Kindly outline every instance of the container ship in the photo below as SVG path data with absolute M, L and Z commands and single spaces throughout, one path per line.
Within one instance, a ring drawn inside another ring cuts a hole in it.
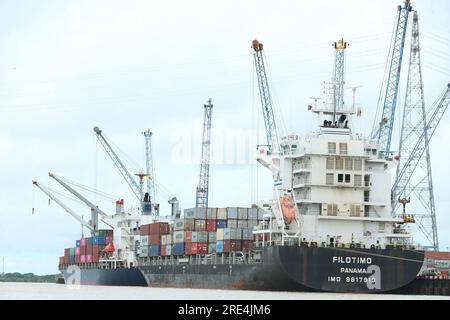
M 207 187 L 197 187 L 197 204 L 195 208 L 180 210 L 177 198 L 169 199 L 172 209 L 168 216 L 160 216 L 148 193 L 144 195 L 142 189 L 144 174 L 139 175 L 140 186 L 130 182 L 134 178 L 124 169 L 97 126 L 94 130 L 107 152 L 142 202 L 141 207 L 131 213 L 123 209 L 123 201 L 117 201 L 116 215 L 108 215 L 88 201 L 83 201 L 91 208 L 92 218 L 88 223 L 73 214 L 83 224 L 90 227 L 92 236 L 78 240 L 75 247 L 66 249 L 58 264 L 67 284 L 76 281 L 81 284 L 124 285 L 191 288 L 314 291 L 360 293 L 390 292 L 406 286 L 414 280 L 423 266 L 424 250 L 412 240 L 408 225 L 415 222 L 413 216 L 406 213 L 406 201 L 402 201 L 404 213 L 396 216 L 392 215 L 391 174 L 398 161 L 392 154 L 386 154 L 378 142 L 355 131 L 355 123 L 361 112 L 356 106 L 343 104 L 343 54 L 348 44 L 342 39 L 334 43 L 336 53 L 332 95 L 327 101 L 315 99 L 308 104 L 308 113 L 315 116 L 317 124 L 313 131 L 303 136 L 288 134 L 279 139 L 276 131 L 262 52 L 264 46 L 255 39 L 252 43 L 267 137 L 267 145 L 257 147 L 257 162 L 271 172 L 273 177 L 273 198 L 244 207 L 213 208 L 207 205 Z M 205 108 L 204 134 L 210 129 L 211 101 Z M 97 231 L 98 215 L 113 230 Z

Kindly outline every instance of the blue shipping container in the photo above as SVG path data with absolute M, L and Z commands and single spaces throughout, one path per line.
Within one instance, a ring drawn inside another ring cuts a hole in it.
M 228 207 L 227 209 L 227 213 L 228 219 L 237 219 L 238 217 L 238 208 L 234 207 Z
M 222 253 L 223 251 L 223 241 L 217 241 L 216 244 L 216 252 L 218 253 Z
M 80 240 L 76 240 L 76 247 L 80 247 Z
M 227 220 L 217 220 L 216 224 L 217 228 L 227 228 Z
M 184 255 L 185 244 L 183 243 L 174 243 L 173 247 L 172 248 L 172 254 L 175 256 Z
M 88 238 L 86 238 L 86 245 L 92 245 L 93 243 L 92 238 L 90 237 Z
M 161 255 L 160 254 L 160 246 L 158 245 L 151 245 L 149 246 L 148 247 L 148 256 L 152 257 L 157 256 Z
M 105 237 L 99 236 L 93 238 L 93 243 L 91 244 L 96 245 L 105 245 L 106 243 Z

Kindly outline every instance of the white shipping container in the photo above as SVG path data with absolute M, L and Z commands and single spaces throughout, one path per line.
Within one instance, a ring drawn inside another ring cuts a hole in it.
M 148 246 L 149 236 L 141 236 L 140 239 L 140 245 L 141 247 L 146 246 Z
M 169 234 L 167 235 L 166 236 L 166 245 L 171 245 L 172 243 L 172 236 L 173 235 Z
M 207 219 L 217 219 L 217 208 L 207 208 Z
M 257 220 L 258 218 L 258 208 L 249 208 L 248 211 L 248 220 Z
M 248 228 L 252 228 L 258 225 L 258 221 L 256 220 L 248 220 Z
M 143 257 L 148 257 L 148 246 L 141 246 L 140 249 L 140 256 Z
M 197 232 L 197 237 L 196 241 L 192 241 L 195 242 L 207 242 L 208 240 L 208 232 L 204 231 L 200 231 L 202 232 Z
M 227 210 L 227 218 L 230 219 L 237 219 L 238 217 L 238 209 L 235 207 L 228 207 Z
M 161 238 L 161 245 L 166 245 L 167 243 L 167 235 L 162 235 Z
M 230 228 L 237 228 L 238 226 L 238 220 L 234 219 L 228 219 L 227 222 L 227 227 Z
M 185 209 L 184 212 L 184 218 L 193 219 L 206 219 L 206 208 L 192 208 L 190 209 Z
M 242 229 L 246 228 L 248 227 L 248 223 L 247 220 L 238 220 L 237 224 L 237 228 Z
M 173 234 L 173 242 L 176 243 L 184 243 L 185 241 L 185 232 L 183 231 L 175 231 Z
M 232 239 L 230 237 L 230 232 L 231 228 L 224 228 L 223 231 L 224 229 L 223 234 L 223 239 L 216 239 L 219 240 L 228 240 Z
M 238 208 L 238 219 L 245 220 L 248 218 L 247 208 Z
M 172 245 L 167 245 L 166 248 L 166 256 L 170 256 L 172 253 Z
M 215 232 L 209 232 L 208 235 L 208 242 L 210 243 L 214 242 L 215 244 L 217 237 L 217 233 Z
M 258 220 L 263 220 L 264 211 L 258 208 Z
M 227 218 L 227 209 L 225 208 L 218 208 L 217 211 L 217 219 L 220 220 L 226 220 Z

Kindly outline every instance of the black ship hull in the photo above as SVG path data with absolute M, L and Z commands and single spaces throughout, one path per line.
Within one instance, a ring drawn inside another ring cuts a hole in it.
M 316 291 L 362 293 L 388 292 L 403 287 L 415 279 L 423 264 L 424 255 L 422 251 L 395 249 L 346 249 L 342 248 L 273 246 L 262 249 L 262 261 L 258 263 L 214 264 L 158 265 L 144 265 L 137 267 L 143 272 L 150 287 L 173 287 L 223 289 L 274 290 L 289 291 Z
M 147 286 L 146 280 L 141 271 L 135 268 L 100 269 L 96 268 L 88 269 L 81 269 L 74 266 L 70 266 L 66 269 L 60 269 L 63 275 L 65 284 L 74 285 L 93 285 L 116 286 Z

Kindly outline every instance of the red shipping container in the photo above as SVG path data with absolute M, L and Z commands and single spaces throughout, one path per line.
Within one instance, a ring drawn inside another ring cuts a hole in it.
M 215 219 L 210 219 L 212 220 L 207 220 L 206 225 L 206 231 L 211 232 L 215 232 L 216 230 L 216 226 L 217 220 Z
M 81 238 L 80 241 L 80 246 L 85 246 L 86 244 L 86 238 Z
M 207 254 L 208 252 L 208 243 L 197 243 L 197 254 Z
M 223 248 L 222 252 L 226 253 L 230 252 L 230 240 L 225 240 L 227 241 L 223 241 Z
M 161 248 L 161 256 L 166 256 L 166 245 L 162 245 Z
M 81 255 L 80 257 L 80 261 L 81 263 L 85 263 L 86 261 L 86 255 Z
M 69 248 L 65 248 L 64 251 L 64 256 L 68 257 L 70 254 L 70 249 Z
M 65 264 L 64 263 L 64 255 L 63 257 L 59 257 L 59 265 Z
M 99 255 L 98 254 L 94 254 L 93 256 L 92 254 L 92 262 L 95 263 L 99 262 Z
M 80 247 L 76 247 L 75 250 L 75 256 L 79 256 L 80 254 Z
M 193 255 L 198 254 L 198 243 L 186 243 L 185 246 L 185 251 L 187 255 Z
M 234 241 L 230 241 L 230 251 L 241 251 L 242 249 L 242 244 L 240 240 L 232 240 Z
M 161 235 L 168 234 L 169 232 L 169 227 L 168 223 L 162 222 L 158 222 L 160 223 L 154 223 L 149 225 L 149 235 Z
M 100 246 L 98 245 L 93 245 L 93 252 L 92 250 L 93 255 L 98 255 L 100 250 Z
M 245 251 L 251 251 L 253 247 L 253 241 L 249 240 L 246 240 L 242 241 L 242 250 Z
M 93 249 L 92 245 L 87 245 L 86 248 L 86 255 L 92 255 L 93 251 Z
M 191 243 L 192 241 L 192 231 L 185 231 L 185 242 L 187 243 Z
M 145 225 L 141 225 L 140 228 L 140 235 L 143 236 L 148 235 L 149 233 L 149 225 L 147 224 Z
M 150 235 L 149 236 L 149 243 L 147 244 L 152 245 L 160 245 L 161 243 L 161 236 L 158 234 L 152 234 Z
M 86 254 L 86 261 L 87 263 L 91 263 L 92 261 L 92 254 L 88 254 L 87 256 Z
M 77 255 L 75 257 L 75 263 L 80 263 L 80 257 L 81 256 Z
M 80 249 L 80 255 L 86 255 L 87 253 L 86 246 L 84 245 L 85 246 L 81 246 Z
M 67 264 L 65 265 L 69 264 L 69 257 L 68 256 L 64 256 L 64 264 Z

